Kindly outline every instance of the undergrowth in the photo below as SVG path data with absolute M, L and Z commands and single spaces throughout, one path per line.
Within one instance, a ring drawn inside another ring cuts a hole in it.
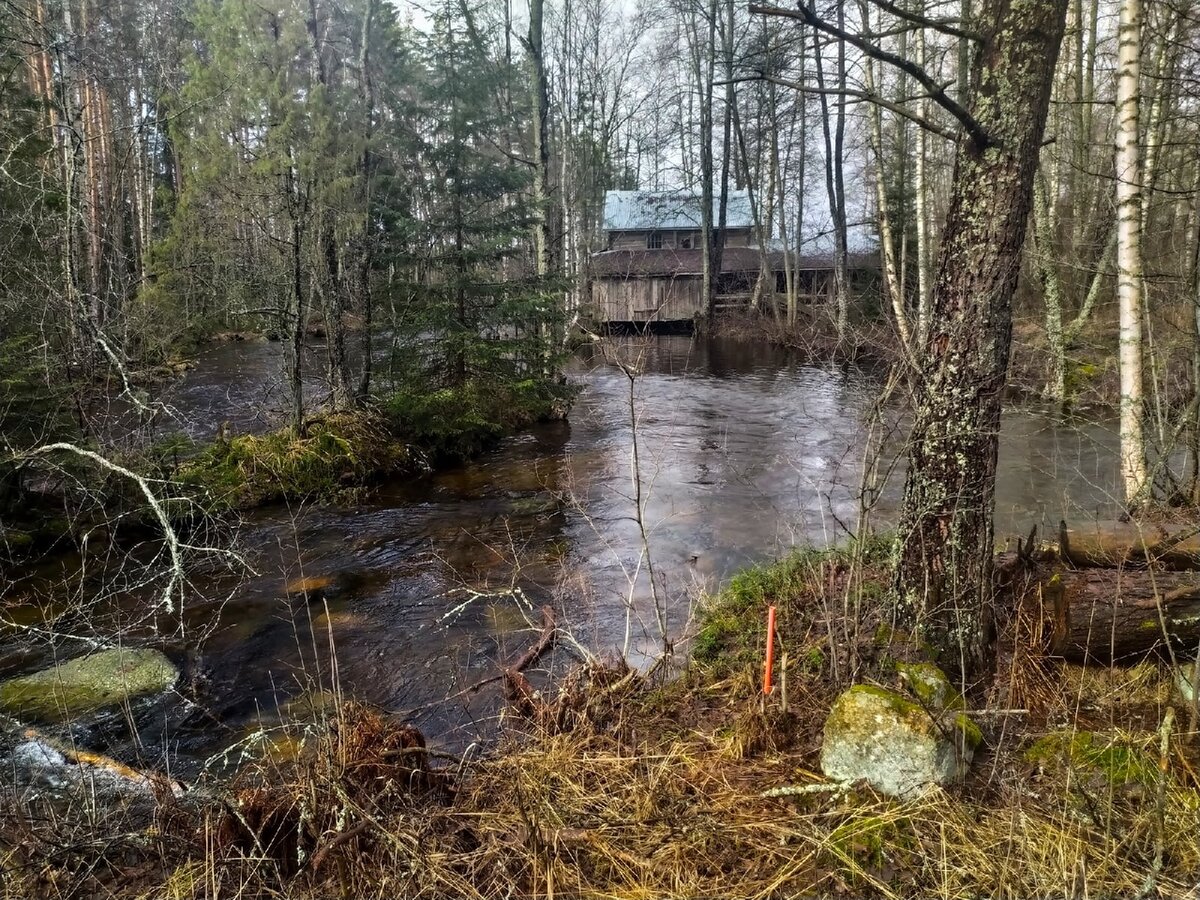
M 327 501 L 370 480 L 403 469 L 410 462 L 409 446 L 395 438 L 384 419 L 369 413 L 332 414 L 309 423 L 305 435 L 297 437 L 288 428 L 262 435 L 242 435 L 218 438 L 180 468 L 181 481 L 204 490 L 209 506 L 216 509 L 242 509 L 284 499 Z
M 68 888 L 128 897 L 326 897 L 495 898 L 533 895 L 587 898 L 861 896 L 885 897 L 1182 896 L 1200 880 L 1200 794 L 1194 750 L 1179 725 L 1164 754 L 1156 732 L 1124 733 L 1095 723 L 1119 720 L 1132 685 L 1163 714 L 1171 700 L 1166 666 L 1150 661 L 1122 676 L 1047 660 L 1061 691 L 1036 719 L 1020 710 L 973 711 L 985 742 L 966 783 L 908 800 L 886 798 L 863 786 L 830 786 L 819 773 L 820 733 L 831 702 L 848 680 L 898 687 L 902 667 L 882 665 L 881 634 L 867 610 L 883 598 L 890 542 L 885 539 L 829 553 L 806 552 L 738 577 L 702 612 L 694 658 L 676 678 L 589 665 L 531 701 L 494 753 L 461 759 L 425 749 L 410 728 L 371 709 L 338 703 L 315 733 L 292 763 L 264 760 L 248 767 L 214 800 L 175 817 L 164 815 L 139 856 L 125 843 L 111 856 L 97 843 L 85 867 L 76 845 L 51 835 L 35 843 L 27 835 L 50 829 L 49 820 L 0 819 L 5 871 L 22 873 L 19 887 L 29 896 L 67 896 Z M 789 707 L 761 696 L 761 614 L 768 603 L 778 606 L 780 639 L 788 649 Z M 852 654 L 832 640 L 859 633 L 858 669 L 845 669 Z M 835 620 L 857 605 L 860 629 Z M 1075 727 L 1086 709 L 1089 730 Z
M 765 636 L 767 607 L 776 605 L 780 631 L 795 635 L 810 631 L 815 618 L 831 610 L 830 603 L 836 600 L 839 613 L 849 591 L 861 612 L 877 613 L 881 607 L 893 542 L 891 534 L 875 535 L 834 549 L 798 548 L 774 563 L 747 568 L 735 575 L 723 591 L 702 601 L 697 616 L 697 625 L 691 647 L 692 660 L 722 673 L 758 658 Z M 796 658 L 798 663 L 820 666 L 824 655 L 820 648 L 812 645 Z M 834 587 L 840 596 L 832 597 Z
M 393 429 L 434 461 L 461 461 L 488 449 L 502 436 L 540 421 L 564 417 L 574 392 L 568 386 L 543 380 L 528 379 L 505 386 L 476 380 L 431 392 L 401 391 L 382 399 L 380 404 Z
M 530 380 L 502 387 L 473 382 L 432 392 L 398 392 L 378 399 L 373 409 L 330 414 L 308 421 L 305 434 L 297 438 L 289 428 L 261 435 L 242 435 L 218 438 L 181 466 L 182 481 L 204 491 L 216 509 L 243 509 L 281 500 L 332 501 L 393 473 L 414 474 L 433 465 L 465 460 L 490 448 L 502 437 L 536 422 L 564 416 L 572 394 L 566 386 Z

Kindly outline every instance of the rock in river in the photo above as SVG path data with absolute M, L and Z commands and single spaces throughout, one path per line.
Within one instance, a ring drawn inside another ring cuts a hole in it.
M 827 776 L 842 781 L 866 781 L 882 793 L 902 798 L 914 798 L 932 785 L 945 785 L 963 777 L 981 737 L 979 730 L 959 708 L 939 709 L 922 704 L 891 690 L 862 684 L 850 688 L 835 701 L 825 725 L 821 757 L 822 768 Z
M 22 719 L 45 721 L 66 721 L 134 699 L 164 692 L 174 686 L 178 677 L 178 670 L 159 650 L 122 648 L 102 651 L 68 661 L 36 673 L 11 679 L 0 684 L 0 710 Z

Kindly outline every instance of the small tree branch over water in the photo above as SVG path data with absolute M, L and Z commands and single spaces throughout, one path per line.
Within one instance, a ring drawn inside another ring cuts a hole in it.
M 172 613 L 176 611 L 173 597 L 184 581 L 185 573 L 180 541 L 161 502 L 156 496 L 148 480 L 135 472 L 110 460 L 98 453 L 67 442 L 59 442 L 38 447 L 24 455 L 30 458 L 65 452 L 89 460 L 102 468 L 133 481 L 142 493 L 161 528 L 170 558 L 170 568 L 168 580 L 161 592 L 159 604 L 165 612 Z

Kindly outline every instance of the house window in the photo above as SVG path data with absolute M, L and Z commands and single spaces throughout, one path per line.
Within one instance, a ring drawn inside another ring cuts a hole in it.
M 663 245 L 663 236 L 661 232 L 649 232 L 647 239 L 647 249 L 662 249 Z

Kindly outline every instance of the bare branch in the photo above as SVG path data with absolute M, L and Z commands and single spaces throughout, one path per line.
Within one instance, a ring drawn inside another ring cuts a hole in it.
M 870 0 L 871 3 L 883 10 L 905 21 L 958 38 L 977 42 L 982 40 L 980 35 L 956 26 L 953 20 L 935 20 L 904 9 L 888 0 Z
M 134 481 L 142 492 L 161 527 L 171 560 L 171 575 L 162 593 L 160 604 L 168 613 L 173 613 L 175 608 L 172 596 L 176 588 L 182 585 L 185 577 L 180 541 L 162 505 L 151 488 L 146 478 L 108 459 L 100 454 L 67 442 L 58 442 L 36 448 L 23 455 L 27 457 L 41 456 L 59 452 L 68 452 L 92 461 L 103 468 Z
M 957 119 L 976 146 L 982 149 L 992 145 L 993 141 L 977 120 L 961 105 L 924 69 L 896 54 L 884 50 L 868 39 L 830 24 L 802 5 L 795 10 L 752 2 L 749 6 L 749 13 L 795 19 L 849 44 L 873 59 L 887 63 L 911 76 L 928 92 L 928 97 Z
M 936 124 L 908 110 L 901 105 L 887 100 L 872 92 L 849 88 L 842 90 L 834 88 L 819 88 L 772 76 L 755 75 L 714 82 L 718 86 L 726 84 L 748 82 L 766 82 L 807 94 L 820 95 L 839 95 L 875 104 L 916 124 L 923 129 L 951 141 L 957 140 L 958 135 L 956 131 Z

